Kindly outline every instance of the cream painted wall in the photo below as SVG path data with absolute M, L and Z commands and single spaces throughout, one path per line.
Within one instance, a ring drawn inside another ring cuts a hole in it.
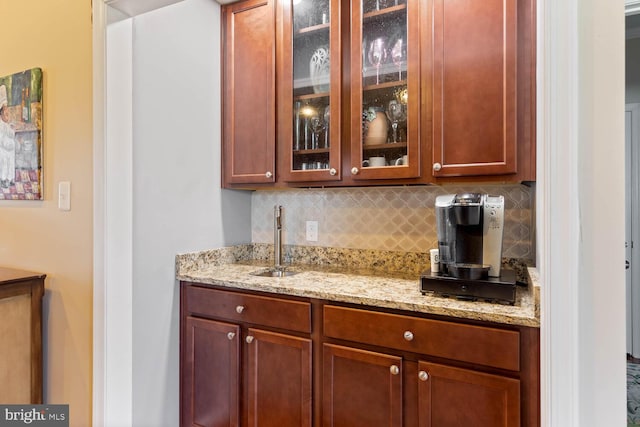
M 91 405 L 92 383 L 91 371 L 92 285 L 92 57 L 91 1 L 74 0 L 0 0 L 2 52 L 0 62 L 0 75 L 6 75 L 34 67 L 42 67 L 44 75 L 44 202 L 0 202 L 0 265 L 46 273 L 44 315 L 44 351 L 45 403 L 70 404 L 70 426 L 91 426 Z M 71 212 L 57 210 L 57 185 L 59 181 L 71 181 Z

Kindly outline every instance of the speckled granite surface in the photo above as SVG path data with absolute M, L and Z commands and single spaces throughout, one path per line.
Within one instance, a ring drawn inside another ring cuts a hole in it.
M 285 247 L 285 259 L 295 265 L 291 269 L 297 271 L 297 275 L 279 278 L 253 276 L 253 272 L 264 270 L 272 263 L 272 245 L 257 245 L 249 244 L 180 255 L 176 257 L 176 279 L 234 288 L 321 299 L 388 308 L 509 324 L 539 327 L 539 288 L 536 280 L 529 280 L 531 274 L 536 278 L 535 270 L 511 260 L 505 260 L 510 267 L 517 267 L 519 281 L 528 282 L 528 286 L 519 286 L 516 295 L 516 301 L 513 306 L 480 302 L 472 302 L 426 295 L 419 293 L 419 273 L 428 267 L 425 254 L 387 251 L 359 250 L 316 247 Z

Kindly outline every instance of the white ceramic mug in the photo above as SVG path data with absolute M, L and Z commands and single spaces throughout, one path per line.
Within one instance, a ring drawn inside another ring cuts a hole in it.
M 395 160 L 394 164 L 397 166 L 403 165 L 407 165 L 408 163 L 408 155 L 403 155 L 403 156 Z
M 386 161 L 385 157 L 379 157 L 373 156 L 375 157 L 371 157 L 368 159 L 363 161 L 363 166 L 378 167 L 386 166 Z

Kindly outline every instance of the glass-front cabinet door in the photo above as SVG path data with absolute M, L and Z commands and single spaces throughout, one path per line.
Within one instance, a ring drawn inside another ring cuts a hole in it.
M 351 168 L 350 172 L 354 180 L 367 179 L 382 179 L 411 178 L 420 176 L 419 136 L 418 132 L 420 97 L 419 32 L 420 2 L 409 0 L 352 0 L 351 59 Z
M 282 173 L 284 181 L 328 181 L 341 179 L 340 138 L 340 86 L 341 82 L 340 27 L 340 0 L 288 0 L 283 7 L 281 46 L 280 64 L 282 88 L 279 99 L 284 105 L 279 114 L 280 153 L 285 162 Z

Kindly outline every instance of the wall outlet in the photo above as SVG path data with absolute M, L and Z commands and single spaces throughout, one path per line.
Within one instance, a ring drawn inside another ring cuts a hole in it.
M 306 221 L 306 240 L 308 241 L 317 242 L 318 240 L 318 222 L 316 221 Z

